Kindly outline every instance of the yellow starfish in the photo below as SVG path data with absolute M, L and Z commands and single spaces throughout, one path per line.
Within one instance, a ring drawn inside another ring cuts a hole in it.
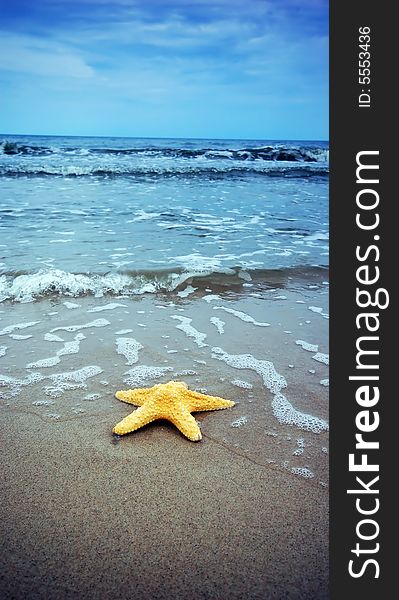
M 119 435 L 123 435 L 132 432 L 157 419 L 165 419 L 171 422 L 191 441 L 199 441 L 202 437 L 200 429 L 195 419 L 190 413 L 196 411 L 217 410 L 234 406 L 235 402 L 216 397 L 203 394 L 190 390 L 184 382 L 171 381 L 165 384 L 157 384 L 150 388 L 138 388 L 133 390 L 117 391 L 115 395 L 117 399 L 140 407 L 121 421 L 113 428 L 113 432 Z

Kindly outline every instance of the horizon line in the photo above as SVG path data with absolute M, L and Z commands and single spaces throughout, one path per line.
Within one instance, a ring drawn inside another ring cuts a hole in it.
M 109 138 L 132 139 L 145 139 L 176 140 L 203 140 L 238 141 L 281 141 L 304 142 L 308 141 L 329 143 L 330 139 L 308 138 L 289 138 L 261 137 L 257 138 L 247 137 L 191 137 L 155 136 L 133 136 L 111 135 L 90 135 L 86 134 L 82 135 L 74 134 L 48 134 L 44 133 L 40 134 L 24 133 L 6 133 L 0 132 L 0 136 L 31 137 L 54 137 L 77 138 Z

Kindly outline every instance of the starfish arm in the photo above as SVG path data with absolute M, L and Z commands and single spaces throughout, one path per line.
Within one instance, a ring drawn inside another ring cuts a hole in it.
M 188 390 L 187 406 L 190 411 L 198 411 L 217 410 L 226 408 L 234 406 L 236 404 L 232 401 L 228 400 L 215 396 L 211 396 Z
M 130 390 L 120 390 L 115 393 L 115 397 L 121 401 L 138 406 L 142 406 L 148 397 L 149 389 L 138 388 L 133 390 L 129 389 Z
M 194 417 L 190 414 L 188 410 L 184 410 L 172 414 L 167 417 L 181 432 L 185 436 L 192 441 L 199 441 L 203 438 L 199 427 Z
M 113 427 L 113 432 L 119 435 L 123 435 L 134 431 L 153 421 L 157 418 L 153 410 L 146 406 L 142 406 L 123 419 L 123 420 L 116 424 L 114 428 Z

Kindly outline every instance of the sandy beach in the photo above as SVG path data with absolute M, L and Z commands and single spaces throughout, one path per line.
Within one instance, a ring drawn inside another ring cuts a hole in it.
M 52 298 L 26 304 L 1 304 L 0 322 L 3 473 L 1 512 L 3 549 L 2 556 L 1 598 L 10 599 L 112 599 L 199 598 L 210 599 L 327 598 L 328 562 L 328 288 L 325 273 L 309 281 L 292 280 L 266 289 L 251 287 L 234 293 L 213 289 L 199 294 L 189 284 L 181 295 L 170 296 Z M 189 442 L 174 426 L 161 420 L 121 439 L 112 435 L 112 427 L 135 408 L 114 399 L 115 390 L 149 386 L 173 379 L 184 380 L 192 389 L 234 400 L 237 406 L 221 411 L 195 414 L 204 436 L 200 443 Z M 271 388 L 263 372 L 267 360 L 286 384 L 280 391 Z M 251 356 L 244 369 L 230 357 Z M 291 409 L 283 411 L 277 401 L 282 392 Z

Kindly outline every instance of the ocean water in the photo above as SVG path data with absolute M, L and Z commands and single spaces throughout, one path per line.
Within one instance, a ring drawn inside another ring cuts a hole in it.
M 177 292 L 189 282 L 206 289 L 210 279 L 226 285 L 246 285 L 253 280 L 268 282 L 273 272 L 307 270 L 328 266 L 328 144 L 324 142 L 249 140 L 216 140 L 14 136 L 0 135 L 0 300 L 31 302 L 47 296 L 64 296 L 154 293 L 158 291 Z
M 176 140 L 0 136 L 0 357 L 0 410 L 23 413 L 28 427 L 35 414 L 51 436 L 54 422 L 84 427 L 91 416 L 99 439 L 108 444 L 113 426 L 131 411 L 114 397 L 116 390 L 165 383 L 171 379 L 184 380 L 191 389 L 236 401 L 234 408 L 211 415 L 199 415 L 206 444 L 206 435 L 260 465 L 281 470 L 289 478 L 303 477 L 323 493 L 328 481 L 328 151 L 326 143 L 255 140 Z M 135 433 L 131 443 L 156 435 L 161 422 Z M 164 436 L 181 435 L 171 424 Z

